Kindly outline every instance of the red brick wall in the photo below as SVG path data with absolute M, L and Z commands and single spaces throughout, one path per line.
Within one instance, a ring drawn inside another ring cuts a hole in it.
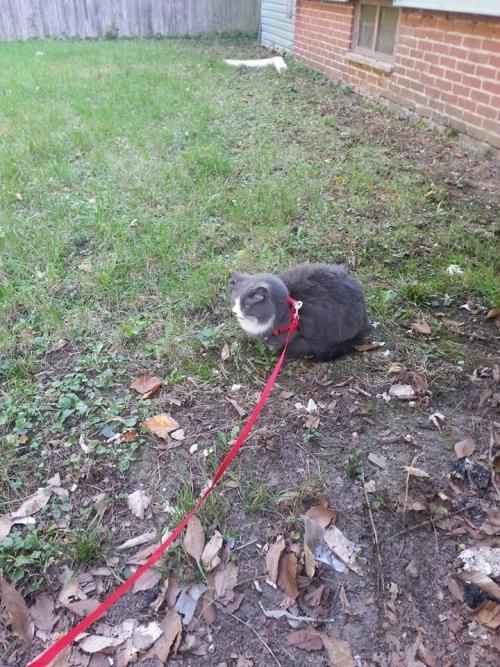
M 366 65 L 350 62 L 345 57 L 352 47 L 352 32 L 354 20 L 354 3 L 321 2 L 309 0 L 298 0 L 295 33 L 294 53 L 312 66 L 324 72 L 331 78 L 349 84 L 359 93 L 385 98 L 409 108 L 439 123 L 449 125 L 484 140 L 500 148 L 500 18 L 452 13 L 401 9 L 392 73 L 388 74 Z

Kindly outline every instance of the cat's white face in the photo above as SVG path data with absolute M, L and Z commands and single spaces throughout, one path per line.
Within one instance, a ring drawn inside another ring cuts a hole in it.
M 273 316 L 268 320 L 264 322 L 260 322 L 256 317 L 245 315 L 242 310 L 239 295 L 235 300 L 232 309 L 233 312 L 236 316 L 240 325 L 244 331 L 253 336 L 258 336 L 269 330 L 273 322 Z

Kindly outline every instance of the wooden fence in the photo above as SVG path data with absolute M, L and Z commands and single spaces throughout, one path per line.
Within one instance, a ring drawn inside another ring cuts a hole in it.
M 172 36 L 235 32 L 256 33 L 258 28 L 260 4 L 259 0 L 0 0 L 0 40 L 21 40 L 31 38 L 68 38 L 72 37 L 89 38 L 99 38 L 109 36 L 137 37 Z

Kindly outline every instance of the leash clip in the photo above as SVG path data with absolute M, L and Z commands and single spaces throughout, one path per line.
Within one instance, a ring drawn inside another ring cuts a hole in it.
M 300 319 L 299 315 L 299 311 L 301 308 L 303 304 L 303 302 L 301 301 L 295 301 L 294 305 L 293 303 L 294 309 L 294 315 L 295 319 L 299 320 Z

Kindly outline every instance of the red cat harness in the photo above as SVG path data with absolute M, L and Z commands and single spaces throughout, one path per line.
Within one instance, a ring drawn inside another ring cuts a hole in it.
M 293 297 L 289 296 L 288 295 L 287 300 L 290 306 L 290 322 L 287 324 L 272 331 L 272 336 L 277 336 L 292 329 L 297 329 L 298 327 L 299 314 L 298 313 L 303 304 L 302 305 L 302 301 L 295 300 Z

